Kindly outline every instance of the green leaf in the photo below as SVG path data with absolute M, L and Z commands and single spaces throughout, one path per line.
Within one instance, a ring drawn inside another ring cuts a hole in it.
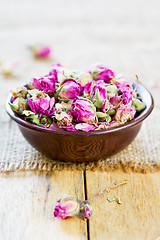
M 110 116 L 110 115 L 107 114 L 106 117 L 106 122 L 110 122 L 112 120 Z
M 93 86 L 91 86 L 90 96 L 90 100 L 92 100 L 93 94 Z
M 136 102 L 135 103 L 135 107 L 137 112 L 138 112 L 142 111 L 145 107 L 146 106 L 144 102 L 138 101 Z
M 112 109 L 106 112 L 108 113 L 106 114 L 110 115 L 114 115 L 115 113 L 115 109 Z
M 96 112 L 96 116 L 99 118 L 105 118 L 106 117 L 106 113 L 100 112 Z
M 38 125 L 44 125 L 40 123 L 40 120 L 38 115 L 36 114 L 33 115 L 29 115 L 31 116 L 25 117 L 28 119 L 32 122 Z
M 116 201 L 115 200 L 115 198 L 113 197 L 109 197 L 106 199 L 110 202 Z
M 97 88 L 94 96 L 92 100 L 94 105 L 98 108 L 101 109 L 103 105 L 103 101 L 102 103 L 100 93 L 98 88 Z
M 8 103 L 14 111 L 18 111 L 18 107 L 13 104 L 9 102 Z
M 25 99 L 21 97 L 18 101 L 18 107 L 20 108 L 24 108 L 24 111 L 28 106 L 28 101 Z
M 67 103 L 71 100 L 69 99 L 61 99 L 59 96 L 58 99 L 59 101 L 63 101 L 63 102 Z

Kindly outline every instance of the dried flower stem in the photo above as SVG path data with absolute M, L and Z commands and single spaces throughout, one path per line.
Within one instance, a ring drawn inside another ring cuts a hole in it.
M 128 180 L 126 180 L 110 188 L 107 188 L 94 195 L 92 198 L 88 199 L 88 201 L 92 201 L 93 200 L 97 197 L 105 193 L 109 193 L 111 190 L 116 188 L 120 186 L 128 183 Z
M 136 75 L 136 79 L 137 79 L 135 88 L 134 89 L 134 93 L 136 90 L 138 85 L 139 79 L 138 75 Z

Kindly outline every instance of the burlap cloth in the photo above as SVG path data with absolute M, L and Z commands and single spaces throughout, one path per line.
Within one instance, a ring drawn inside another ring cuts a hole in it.
M 96 163 L 86 163 L 88 164 L 80 163 L 75 164 L 73 163 L 68 163 L 58 162 L 50 159 L 43 155 L 32 147 L 23 137 L 20 132 L 17 126 L 7 115 L 5 111 L 5 98 L 7 94 L 7 86 L 5 92 L 1 94 L 0 101 L 0 110 L 1 108 L 0 117 L 0 172 L 8 172 L 22 170 L 52 171 L 57 170 L 66 169 L 70 169 L 74 170 L 78 169 L 105 170 L 112 170 L 120 168 L 127 172 L 131 170 L 139 172 L 143 172 L 154 171 L 160 169 L 160 123 L 159 125 L 160 113 L 159 104 L 155 104 L 155 107 L 151 115 L 145 120 L 139 133 L 135 140 L 126 149 L 115 155 L 111 157 L 104 160 L 101 160 Z M 159 96 L 157 89 L 152 89 L 153 95 L 157 103 Z

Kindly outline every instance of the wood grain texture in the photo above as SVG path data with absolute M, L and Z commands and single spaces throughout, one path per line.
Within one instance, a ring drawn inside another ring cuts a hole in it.
M 80 199 L 84 199 L 83 184 L 83 176 L 81 172 L 77 171 L 56 171 L 51 175 L 45 174 L 41 175 L 26 173 L 16 173 L 8 175 L 0 175 L 0 239 L 3 240 L 42 240 L 46 239 L 48 240 L 77 239 L 82 240 L 86 239 L 86 222 L 75 217 L 75 218 L 64 220 L 53 218 L 53 210 L 55 202 L 65 194 L 73 195 Z
M 160 237 L 160 173 L 144 174 L 136 173 L 132 173 L 128 174 L 121 171 L 109 172 L 102 172 L 104 173 L 87 171 L 87 193 L 88 197 L 90 197 L 99 191 L 106 187 L 109 187 L 126 179 L 130 182 L 127 184 L 111 191 L 110 193 L 102 195 L 92 202 L 93 210 L 93 215 L 89 222 L 90 236 L 90 240 L 102 240 L 106 239 L 115 240 L 154 240 Z M 107 199 L 109 197 L 120 197 L 122 204 L 117 204 L 117 202 L 108 202 Z

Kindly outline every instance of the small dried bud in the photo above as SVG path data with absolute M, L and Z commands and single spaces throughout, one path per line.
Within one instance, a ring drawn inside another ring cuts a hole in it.
M 62 199 L 59 200 L 57 205 L 55 206 L 54 211 L 54 216 L 60 218 L 65 219 L 79 214 L 80 209 L 80 205 L 74 197 L 65 195 Z
M 86 220 L 90 218 L 92 215 L 92 207 L 91 207 L 89 202 L 87 201 L 85 202 L 83 202 L 80 207 L 80 214 L 82 218 Z

